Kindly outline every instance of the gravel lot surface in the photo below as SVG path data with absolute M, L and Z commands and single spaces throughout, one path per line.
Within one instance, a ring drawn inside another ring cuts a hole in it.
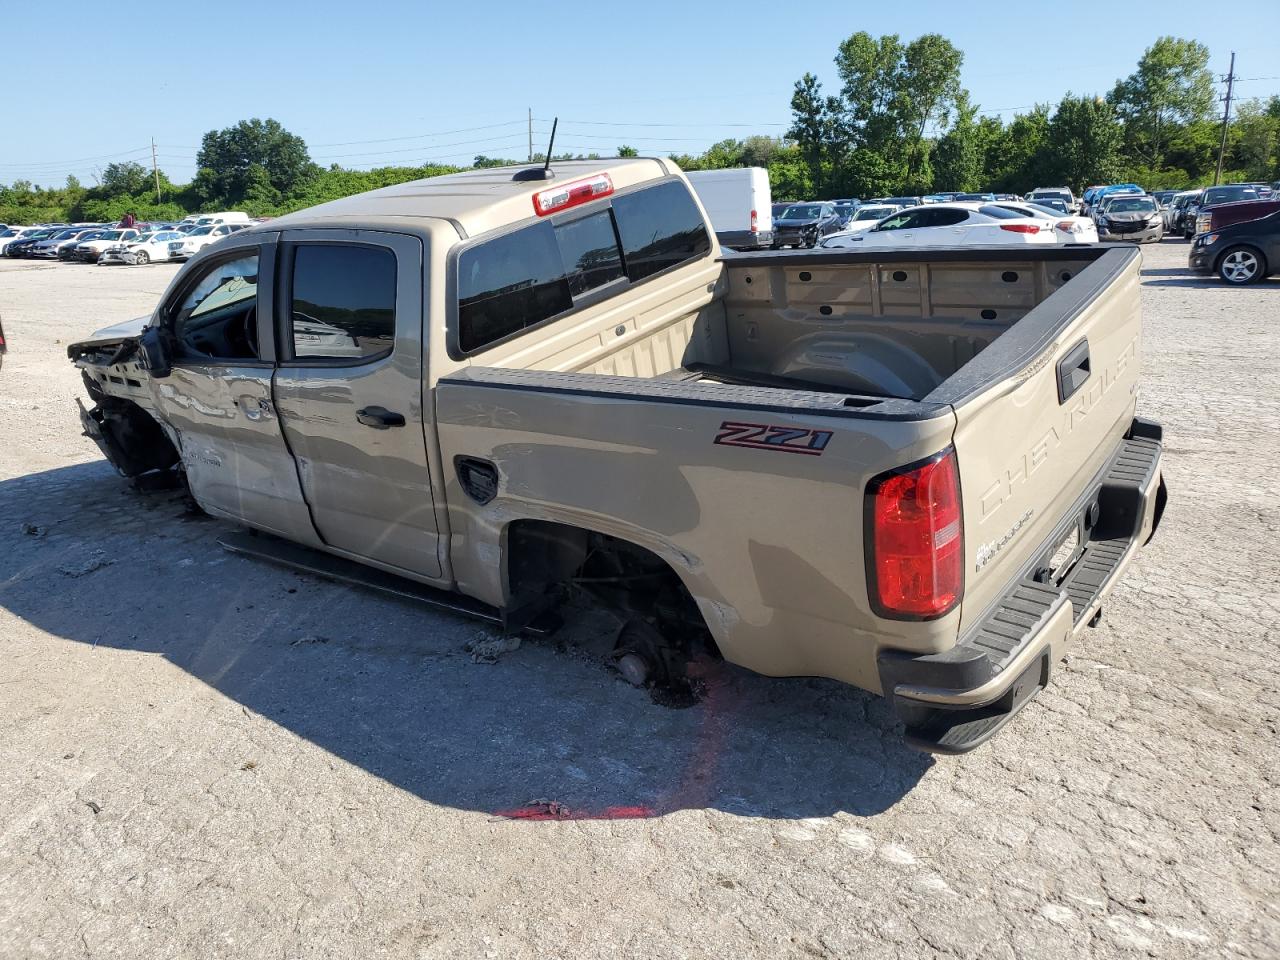
M 463 648 L 483 626 L 226 554 L 214 540 L 228 526 L 190 514 L 174 494 L 134 494 L 81 435 L 73 399 L 83 391 L 64 346 L 101 325 L 149 312 L 176 267 L 97 267 L 0 261 L 0 311 L 11 348 L 0 375 L 0 925 L 0 958 L 516 958 L 1237 957 L 1280 957 L 1280 771 L 1277 625 L 1280 621 L 1280 384 L 1280 280 L 1237 290 L 1187 276 L 1182 241 L 1146 250 L 1144 414 L 1164 422 L 1170 505 L 1160 531 L 1046 691 L 991 743 L 964 758 L 934 759 L 906 750 L 879 699 L 824 680 L 769 680 L 724 667 L 710 671 L 706 700 L 684 711 L 656 705 L 595 660 L 554 641 L 529 642 L 492 665 L 474 663 Z M 534 801 L 569 819 L 529 822 L 496 816 Z

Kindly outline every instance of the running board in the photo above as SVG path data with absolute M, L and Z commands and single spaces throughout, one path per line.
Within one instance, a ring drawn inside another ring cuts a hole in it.
M 338 582 L 365 588 L 449 612 L 499 625 L 503 623 L 502 611 L 461 594 L 439 589 L 354 561 L 268 535 L 237 532 L 220 536 L 217 541 L 224 549 L 234 554 L 250 557 Z M 528 632 L 542 635 L 549 632 L 547 628 L 536 623 L 523 628 Z

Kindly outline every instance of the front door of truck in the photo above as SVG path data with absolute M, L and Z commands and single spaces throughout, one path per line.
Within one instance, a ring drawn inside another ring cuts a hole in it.
M 190 490 L 199 504 L 209 512 L 265 528 L 297 541 L 316 542 L 295 469 L 272 404 L 271 387 L 275 360 L 271 322 L 277 233 L 229 238 L 219 245 L 218 253 L 192 268 L 168 293 L 156 317 L 171 343 L 170 371 L 149 381 L 153 400 L 163 419 L 176 431 Z
M 281 353 L 275 384 L 275 399 L 316 529 L 324 544 L 352 555 L 425 577 L 440 576 L 439 532 L 431 486 L 422 384 L 425 357 L 422 333 L 423 301 L 423 244 L 417 237 L 380 231 L 329 229 L 287 231 L 282 234 L 276 332 Z

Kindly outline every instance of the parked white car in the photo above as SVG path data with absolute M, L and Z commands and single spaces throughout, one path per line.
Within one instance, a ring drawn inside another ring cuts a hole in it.
M 841 233 L 859 233 L 872 228 L 880 221 L 900 211 L 905 208 L 895 204 L 872 204 L 858 207 L 844 229 Z
M 843 231 L 827 236 L 820 245 L 829 248 L 844 248 L 1044 244 L 1056 244 L 1053 227 L 1044 219 L 1028 217 L 991 203 L 951 203 L 923 205 L 909 208 L 880 221 L 872 228 L 859 232 Z
M 122 263 L 132 265 L 146 264 L 154 261 L 163 262 L 170 259 L 170 242 L 183 240 L 185 235 L 175 230 L 166 230 L 146 233 L 134 240 L 115 244 L 104 251 L 98 260 L 99 264 Z
M 1049 223 L 1056 241 L 1063 244 L 1094 243 L 1098 242 L 1097 227 L 1091 218 L 1083 216 L 1065 215 L 1053 208 L 1031 202 L 999 201 L 995 205 L 1029 217 L 1043 219 Z
M 168 245 L 169 258 L 184 260 L 193 256 L 206 246 L 230 234 L 251 226 L 248 222 L 201 226 L 181 237 L 171 240 Z
M 119 242 L 135 240 L 140 236 L 140 231 L 132 228 L 116 229 L 103 231 L 97 238 L 78 243 L 73 247 L 75 259 L 87 262 L 96 263 L 98 259 L 106 249 Z

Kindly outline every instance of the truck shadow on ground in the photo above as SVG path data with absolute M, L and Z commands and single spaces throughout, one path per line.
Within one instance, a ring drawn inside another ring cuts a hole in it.
M 933 763 L 929 757 L 907 749 L 883 700 L 833 681 L 767 679 L 718 663 L 707 669 L 704 699 L 686 710 L 659 706 L 596 659 L 553 638 L 530 642 L 491 665 L 474 663 L 463 647 L 487 629 L 481 624 L 228 554 L 215 541 L 229 526 L 188 512 L 180 495 L 135 493 L 101 461 L 0 482 L 0 606 L 55 637 L 93 647 L 95 657 L 128 650 L 157 654 L 241 705 L 371 774 L 433 803 L 494 814 L 563 819 L 662 815 L 676 810 L 712 808 L 743 815 L 786 818 L 882 812 L 909 792 Z

